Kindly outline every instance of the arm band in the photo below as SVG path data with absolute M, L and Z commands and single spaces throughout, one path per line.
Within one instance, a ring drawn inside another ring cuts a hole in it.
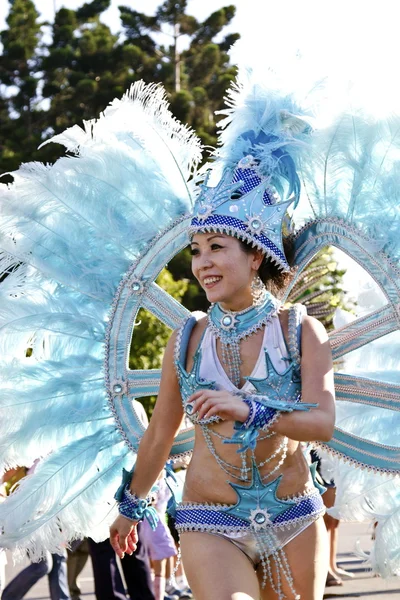
M 148 521 L 152 529 L 155 530 L 159 519 L 156 509 L 150 504 L 149 498 L 143 499 L 139 498 L 130 492 L 127 486 L 124 491 L 122 500 L 119 503 L 119 513 L 123 516 L 133 521 L 141 521 L 145 519 Z

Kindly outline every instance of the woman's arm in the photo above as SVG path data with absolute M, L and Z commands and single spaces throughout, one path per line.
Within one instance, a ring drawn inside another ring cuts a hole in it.
M 307 316 L 302 321 L 302 356 L 301 361 L 302 403 L 318 403 L 318 408 L 314 408 L 309 411 L 298 411 L 282 414 L 271 429 L 294 440 L 303 441 L 329 441 L 333 434 L 335 418 L 334 389 L 332 357 L 328 337 L 325 329 L 321 323 L 315 319 Z
M 167 345 L 163 362 L 159 394 L 150 423 L 140 443 L 133 477 L 130 486 L 130 491 L 140 498 L 145 498 L 158 478 L 168 458 L 173 441 L 180 427 L 183 416 L 183 411 L 179 387 L 174 364 L 174 349 L 176 337 L 174 332 Z M 114 549 L 121 558 L 125 552 L 131 553 L 135 550 L 137 541 L 136 523 L 119 514 L 110 529 L 110 541 Z
M 140 443 L 134 474 L 129 489 L 139 497 L 143 498 L 147 495 L 162 471 L 168 458 L 174 439 L 178 432 L 183 418 L 183 410 L 180 393 L 179 385 L 174 364 L 174 350 L 176 335 L 174 332 L 167 345 L 162 366 L 162 372 L 159 392 L 156 404 L 148 427 Z

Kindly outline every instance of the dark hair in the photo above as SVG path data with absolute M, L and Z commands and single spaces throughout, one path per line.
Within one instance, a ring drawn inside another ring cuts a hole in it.
M 293 267 L 294 255 L 294 245 L 292 237 L 283 238 L 283 244 L 285 255 L 290 267 L 290 272 L 284 272 L 268 257 L 265 255 L 258 271 L 259 276 L 266 287 L 271 293 L 279 297 L 289 284 L 293 277 L 296 269 Z M 247 253 L 251 253 L 255 251 L 251 244 L 239 239 L 242 249 Z

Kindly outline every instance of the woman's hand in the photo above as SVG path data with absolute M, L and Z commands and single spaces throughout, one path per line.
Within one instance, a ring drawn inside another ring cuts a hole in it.
M 244 422 L 249 415 L 249 407 L 237 396 L 233 395 L 225 390 L 200 390 L 192 395 L 187 401 L 193 405 L 193 414 L 197 413 L 198 419 L 202 419 L 217 415 L 223 419 L 228 420 Z
M 137 522 L 133 521 L 119 514 L 110 528 L 110 542 L 117 555 L 122 559 L 126 553 L 131 555 L 136 549 L 138 540 L 137 527 Z

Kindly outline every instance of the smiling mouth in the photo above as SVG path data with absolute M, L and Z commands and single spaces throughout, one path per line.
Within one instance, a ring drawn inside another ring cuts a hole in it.
M 207 277 L 203 279 L 203 285 L 208 289 L 215 286 L 220 280 L 221 282 L 222 277 Z

